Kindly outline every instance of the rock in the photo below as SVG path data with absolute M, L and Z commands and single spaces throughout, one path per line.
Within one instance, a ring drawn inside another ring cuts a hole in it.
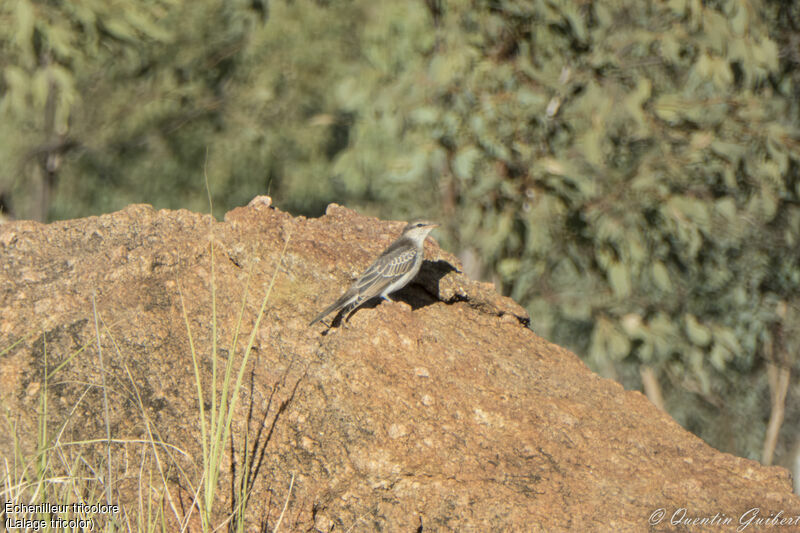
M 264 195 L 254 197 L 248 204 L 248 207 L 262 206 L 263 207 L 270 207 L 272 204 L 272 200 L 270 196 Z
M 212 282 L 218 342 L 217 379 L 221 382 L 228 358 L 233 357 L 235 377 L 264 297 L 275 274 L 264 317 L 258 323 L 232 423 L 235 469 L 226 443 L 213 523 L 222 524 L 232 508 L 230 472 L 239 477 L 247 453 L 253 476 L 245 529 L 273 529 L 282 515 L 282 531 L 586 531 L 703 530 L 687 521 L 718 518 L 730 517 L 734 523 L 755 507 L 763 519 L 782 511 L 784 518 L 800 515 L 787 470 L 716 452 L 642 397 L 590 372 L 575 355 L 536 336 L 527 326 L 530 318 L 518 304 L 460 273 L 458 260 L 428 240 L 424 266 L 417 281 L 396 295 L 407 306 L 389 302 L 366 305 L 333 329 L 306 325 L 319 310 L 331 303 L 399 232 L 404 222 L 383 222 L 332 204 L 321 219 L 293 218 L 262 200 L 228 213 L 223 222 L 185 211 L 156 211 L 148 206 L 132 206 L 113 214 L 48 224 L 14 221 L 0 225 L 0 402 L 13 416 L 0 420 L 0 457 L 13 462 L 15 441 L 24 457 L 35 457 L 40 392 L 47 391 L 47 427 L 69 465 L 79 457 L 101 473 L 107 469 L 105 448 L 106 426 L 92 300 L 97 308 L 108 402 L 114 491 L 133 524 L 137 519 L 140 481 L 153 479 L 152 499 L 163 489 L 153 453 L 165 470 L 169 493 L 182 520 L 204 475 L 198 397 L 187 325 L 196 351 L 207 415 L 211 407 Z M 230 348 L 243 310 L 235 351 Z M 177 523 L 172 510 L 166 520 Z

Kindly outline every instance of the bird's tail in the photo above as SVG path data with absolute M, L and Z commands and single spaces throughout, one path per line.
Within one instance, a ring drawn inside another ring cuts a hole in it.
M 348 305 L 353 298 L 353 295 L 346 293 L 336 301 L 332 304 L 326 308 L 309 323 L 309 326 L 311 326 L 323 319 L 326 316 L 332 312 L 340 309 Z

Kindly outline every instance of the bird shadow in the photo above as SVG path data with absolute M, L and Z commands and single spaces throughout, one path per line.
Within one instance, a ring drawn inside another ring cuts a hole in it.
M 405 287 L 391 295 L 392 300 L 406 302 L 414 310 L 426 307 L 440 301 L 439 281 L 451 272 L 461 272 L 446 260 L 429 261 L 425 260 L 421 266 L 420 270 L 414 280 Z M 338 327 L 348 322 L 358 312 L 365 309 L 373 309 L 382 303 L 382 298 L 375 297 L 353 310 L 343 309 L 338 312 L 331 322 L 328 328 Z M 326 329 L 322 335 L 328 334 Z

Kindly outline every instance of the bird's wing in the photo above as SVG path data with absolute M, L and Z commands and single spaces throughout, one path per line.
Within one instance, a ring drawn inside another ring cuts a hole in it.
M 357 292 L 358 296 L 351 305 L 359 305 L 363 302 L 379 295 L 388 287 L 413 269 L 418 251 L 413 247 L 400 242 L 400 246 L 389 248 L 361 275 L 351 288 Z

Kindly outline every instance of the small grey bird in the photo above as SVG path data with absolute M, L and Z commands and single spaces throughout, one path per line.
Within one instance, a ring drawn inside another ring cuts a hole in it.
M 379 296 L 384 299 L 389 299 L 388 295 L 406 286 L 419 272 L 424 256 L 423 245 L 430 231 L 439 225 L 423 220 L 417 220 L 406 225 L 400 237 L 390 245 L 341 297 L 319 314 L 309 325 L 316 323 L 332 312 L 345 308 L 349 311 L 355 309 L 372 298 Z

